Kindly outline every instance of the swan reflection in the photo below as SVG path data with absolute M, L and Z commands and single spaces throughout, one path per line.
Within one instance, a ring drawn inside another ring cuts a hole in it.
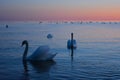
M 39 72 L 49 72 L 49 71 L 54 64 L 55 66 L 56 62 L 52 60 L 50 61 L 35 61 L 37 62 L 31 61 L 30 63 L 35 70 Z
M 55 65 L 57 63 L 53 60 L 49 60 L 51 61 L 29 61 L 27 64 L 27 61 L 23 61 L 24 71 L 28 73 L 29 69 L 28 68 L 28 64 L 30 64 L 33 68 L 35 70 L 38 72 L 42 73 L 43 72 L 50 72 L 48 71 L 52 68 L 51 67 Z

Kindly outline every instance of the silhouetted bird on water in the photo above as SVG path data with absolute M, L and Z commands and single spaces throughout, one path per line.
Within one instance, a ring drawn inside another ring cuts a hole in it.
M 70 49 L 76 49 L 77 48 L 76 41 L 77 40 L 73 39 L 73 33 L 71 33 L 71 41 L 70 38 L 67 42 L 67 48 Z
M 6 28 L 8 28 L 8 25 L 6 25 Z
M 67 48 L 71 50 L 71 56 L 73 60 L 73 50 L 77 48 L 76 41 L 77 40 L 73 39 L 73 33 L 71 33 L 71 40 L 68 40 L 67 43 Z
M 48 34 L 47 37 L 48 39 L 52 39 L 53 37 L 53 35 L 52 34 Z

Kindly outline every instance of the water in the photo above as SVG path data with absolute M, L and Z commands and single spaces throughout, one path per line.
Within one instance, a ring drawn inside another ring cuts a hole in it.
M 120 79 L 120 62 L 119 64 L 120 58 L 120 23 L 116 24 L 113 23 L 111 24 L 89 23 L 89 24 L 84 23 L 82 24 L 77 23 L 73 24 L 53 24 L 47 23 L 39 24 L 36 22 L 9 22 L 11 23 L 7 23 L 9 28 L 5 28 L 5 24 L 4 23 L 0 23 L 0 80 L 91 80 L 113 80 Z M 29 71 L 25 72 L 25 68 L 23 63 L 22 62 L 22 56 L 24 49 L 25 48 L 20 46 L 23 40 L 28 40 L 29 44 L 29 48 L 28 57 L 38 46 L 43 45 L 48 45 L 50 46 L 52 51 L 58 53 L 55 58 L 53 62 L 42 62 L 44 63 L 34 62 L 33 63 L 27 62 L 26 65 L 28 70 Z M 76 50 L 74 50 L 74 53 L 73 60 L 70 55 L 71 53 L 72 52 L 67 49 L 67 40 L 71 38 L 70 37 L 71 32 L 75 33 L 74 34 L 74 38 L 77 42 L 77 46 L 78 46 Z M 53 39 L 47 39 L 47 38 L 48 33 L 53 35 Z

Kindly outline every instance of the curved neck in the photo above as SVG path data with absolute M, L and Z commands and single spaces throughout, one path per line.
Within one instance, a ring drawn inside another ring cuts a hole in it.
M 25 43 L 26 46 L 25 49 L 23 56 L 23 61 L 26 60 L 27 56 L 28 48 L 28 43 Z

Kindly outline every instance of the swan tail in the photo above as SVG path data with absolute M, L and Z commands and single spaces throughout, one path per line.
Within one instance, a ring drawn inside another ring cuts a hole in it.
M 53 58 L 58 54 L 56 53 L 52 55 L 47 58 L 47 60 L 53 60 Z

